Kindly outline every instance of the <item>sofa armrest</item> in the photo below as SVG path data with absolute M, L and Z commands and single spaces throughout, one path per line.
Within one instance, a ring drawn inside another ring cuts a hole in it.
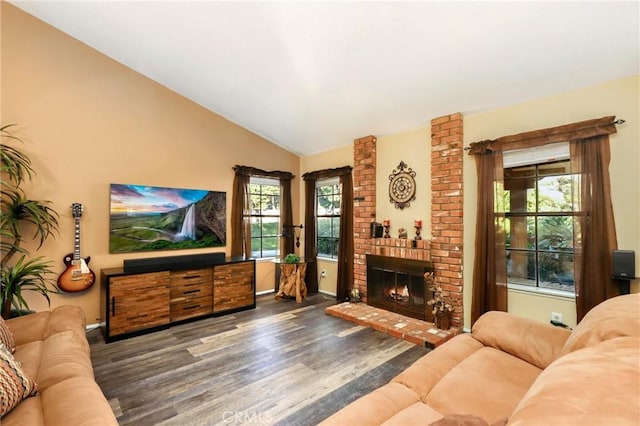
M 498 311 L 493 311 L 483 314 L 472 327 L 472 336 L 486 346 L 490 346 L 503 351 L 528 362 L 540 368 L 544 369 L 559 356 L 564 345 L 570 334 L 568 330 L 529 319 Z

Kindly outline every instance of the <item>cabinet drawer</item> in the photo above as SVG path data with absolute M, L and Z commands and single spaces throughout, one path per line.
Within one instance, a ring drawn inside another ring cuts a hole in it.
M 212 293 L 212 286 L 210 281 L 206 283 L 192 283 L 184 284 L 177 286 L 171 286 L 170 293 L 171 303 L 177 302 L 189 299 L 204 297 L 211 297 Z
M 180 286 L 185 284 L 194 283 L 211 282 L 211 278 L 213 274 L 212 268 L 206 268 L 202 269 L 179 271 L 175 271 L 170 273 L 171 282 L 171 286 Z
M 208 297 L 201 297 L 182 301 L 171 304 L 171 322 L 208 314 L 212 312 L 212 300 L 210 296 Z

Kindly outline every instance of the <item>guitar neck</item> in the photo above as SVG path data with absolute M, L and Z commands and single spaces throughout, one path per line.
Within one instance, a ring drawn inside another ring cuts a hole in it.
M 80 259 L 80 219 L 75 217 L 74 245 L 74 257 L 73 259 L 74 263 L 78 262 Z

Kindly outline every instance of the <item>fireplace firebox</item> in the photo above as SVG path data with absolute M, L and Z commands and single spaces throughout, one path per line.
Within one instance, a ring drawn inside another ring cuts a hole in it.
M 424 272 L 434 272 L 432 262 L 392 257 L 373 255 L 367 255 L 367 304 L 404 315 L 423 320 L 432 321 L 433 317 L 427 303 L 433 296 L 432 292 L 428 290 L 424 280 Z

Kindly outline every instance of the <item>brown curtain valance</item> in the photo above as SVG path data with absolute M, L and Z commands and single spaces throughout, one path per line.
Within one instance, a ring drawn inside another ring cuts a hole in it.
M 272 178 L 276 178 L 282 180 L 291 180 L 295 177 L 292 173 L 283 171 L 265 171 L 254 167 L 237 165 L 233 167 L 236 175 L 242 176 L 259 177 Z
M 506 136 L 493 140 L 488 140 L 471 143 L 469 150 L 469 155 L 484 154 L 489 151 L 503 151 L 528 148 L 554 143 L 565 142 L 569 142 L 604 135 L 608 135 L 617 132 L 615 125 L 615 116 L 608 116 L 602 118 L 587 120 L 555 127 L 527 132 L 514 135 Z
M 320 170 L 306 173 L 302 175 L 303 180 L 316 180 L 328 178 L 341 176 L 349 174 L 350 175 L 352 171 L 352 166 L 344 166 L 344 167 L 329 169 Z

